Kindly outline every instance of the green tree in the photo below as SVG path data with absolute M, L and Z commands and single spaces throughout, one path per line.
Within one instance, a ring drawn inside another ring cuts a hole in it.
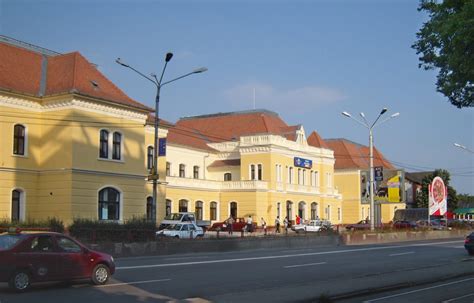
M 431 174 L 424 177 L 422 181 L 422 187 L 421 192 L 417 194 L 416 199 L 416 207 L 421 208 L 428 208 L 428 186 L 434 178 L 438 176 L 442 178 L 445 185 L 448 189 L 448 196 L 447 200 L 448 204 L 448 210 L 452 211 L 457 207 L 458 197 L 455 189 L 449 185 L 450 179 L 450 173 L 446 170 L 441 169 L 437 169 Z
M 452 104 L 460 108 L 474 106 L 474 0 L 447 0 L 443 1 L 429 0 L 421 0 L 418 10 L 427 12 L 429 15 L 429 20 L 425 22 L 420 30 L 417 34 L 417 40 L 412 46 L 417 52 L 420 61 L 419 68 L 423 67 L 426 70 L 439 69 L 436 82 L 437 90 L 446 96 Z

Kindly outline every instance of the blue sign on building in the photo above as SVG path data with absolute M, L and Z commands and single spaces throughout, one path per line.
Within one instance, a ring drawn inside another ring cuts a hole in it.
M 294 165 L 295 167 L 312 168 L 312 160 L 306 159 L 295 157 L 294 158 Z
M 166 138 L 160 138 L 159 141 L 159 149 L 158 156 L 166 156 Z

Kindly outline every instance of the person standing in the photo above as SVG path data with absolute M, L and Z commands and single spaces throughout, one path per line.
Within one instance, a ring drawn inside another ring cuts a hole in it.
M 267 227 L 266 222 L 262 216 L 261 220 L 261 224 L 264 232 L 264 235 L 267 235 Z
M 285 217 L 284 222 L 285 233 L 288 234 L 288 226 L 289 220 L 288 222 L 288 217 Z
M 296 220 L 296 225 L 300 225 L 301 221 L 301 217 L 300 219 L 299 215 L 296 215 L 296 219 L 295 222 Z
M 227 221 L 228 231 L 229 235 L 233 235 L 233 226 L 234 220 L 232 216 L 230 216 Z
M 250 214 L 247 220 L 247 231 L 251 233 L 252 231 L 252 218 Z
M 275 220 L 276 233 L 280 233 L 280 220 L 278 215 Z

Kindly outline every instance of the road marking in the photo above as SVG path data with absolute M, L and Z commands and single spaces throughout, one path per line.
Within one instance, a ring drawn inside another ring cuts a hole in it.
M 391 254 L 389 255 L 390 257 L 397 256 L 412 254 L 416 253 L 412 251 L 413 252 L 407 252 L 401 253 Z
M 352 249 L 321 252 L 306 253 L 283 255 L 277 255 L 257 257 L 238 258 L 232 259 L 211 260 L 205 261 L 198 261 L 178 263 L 156 264 L 117 267 L 116 270 L 142 269 L 143 268 L 171 267 L 178 266 L 199 265 L 203 264 L 226 263 L 233 262 L 252 261 L 259 260 L 276 259 L 289 258 L 310 256 L 323 255 L 333 254 L 350 253 L 356 252 L 371 251 L 402 248 L 424 246 L 435 245 L 439 245 L 451 243 L 460 243 L 459 239 L 458 241 L 438 242 L 394 246 L 372 247 L 368 248 Z
M 164 282 L 172 280 L 170 279 L 159 279 L 157 280 L 149 280 L 132 282 L 122 283 L 117 283 L 101 285 L 95 286 L 98 287 L 110 287 L 128 285 L 143 284 L 147 283 Z
M 317 263 L 313 263 L 303 264 L 296 265 L 284 266 L 284 268 L 289 268 L 302 267 L 309 266 L 320 265 L 328 263 L 326 262 L 321 262 Z
M 392 295 L 365 301 L 362 303 L 367 303 L 374 302 L 386 299 L 397 297 L 405 295 L 419 292 L 432 289 L 438 288 L 455 284 L 462 283 L 468 281 L 474 280 L 474 278 L 468 278 L 470 279 L 465 279 L 448 283 L 438 285 L 430 287 L 419 289 L 402 293 Z
M 208 256 L 191 256 L 187 257 L 183 257 L 169 258 L 163 259 L 166 260 L 174 260 L 191 259 L 198 259 L 211 258 Z
M 447 303 L 452 302 L 457 300 L 466 298 L 472 296 L 474 296 L 474 293 L 470 293 L 472 294 L 469 294 L 459 297 L 443 301 L 441 302 L 443 303 Z
M 456 248 L 461 249 L 462 247 L 462 249 L 466 248 L 462 245 L 463 246 L 453 246 L 450 248 Z

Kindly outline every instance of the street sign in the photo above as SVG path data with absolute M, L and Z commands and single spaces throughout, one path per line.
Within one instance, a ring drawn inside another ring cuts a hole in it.
M 147 178 L 148 180 L 149 181 L 157 180 L 159 179 L 159 175 L 157 174 L 150 174 L 150 176 L 149 174 Z
M 376 181 L 383 181 L 383 167 L 381 166 L 377 167 L 374 167 L 375 182 Z
M 159 146 L 158 150 L 159 148 L 158 156 L 166 156 L 166 138 L 160 138 L 159 141 Z

